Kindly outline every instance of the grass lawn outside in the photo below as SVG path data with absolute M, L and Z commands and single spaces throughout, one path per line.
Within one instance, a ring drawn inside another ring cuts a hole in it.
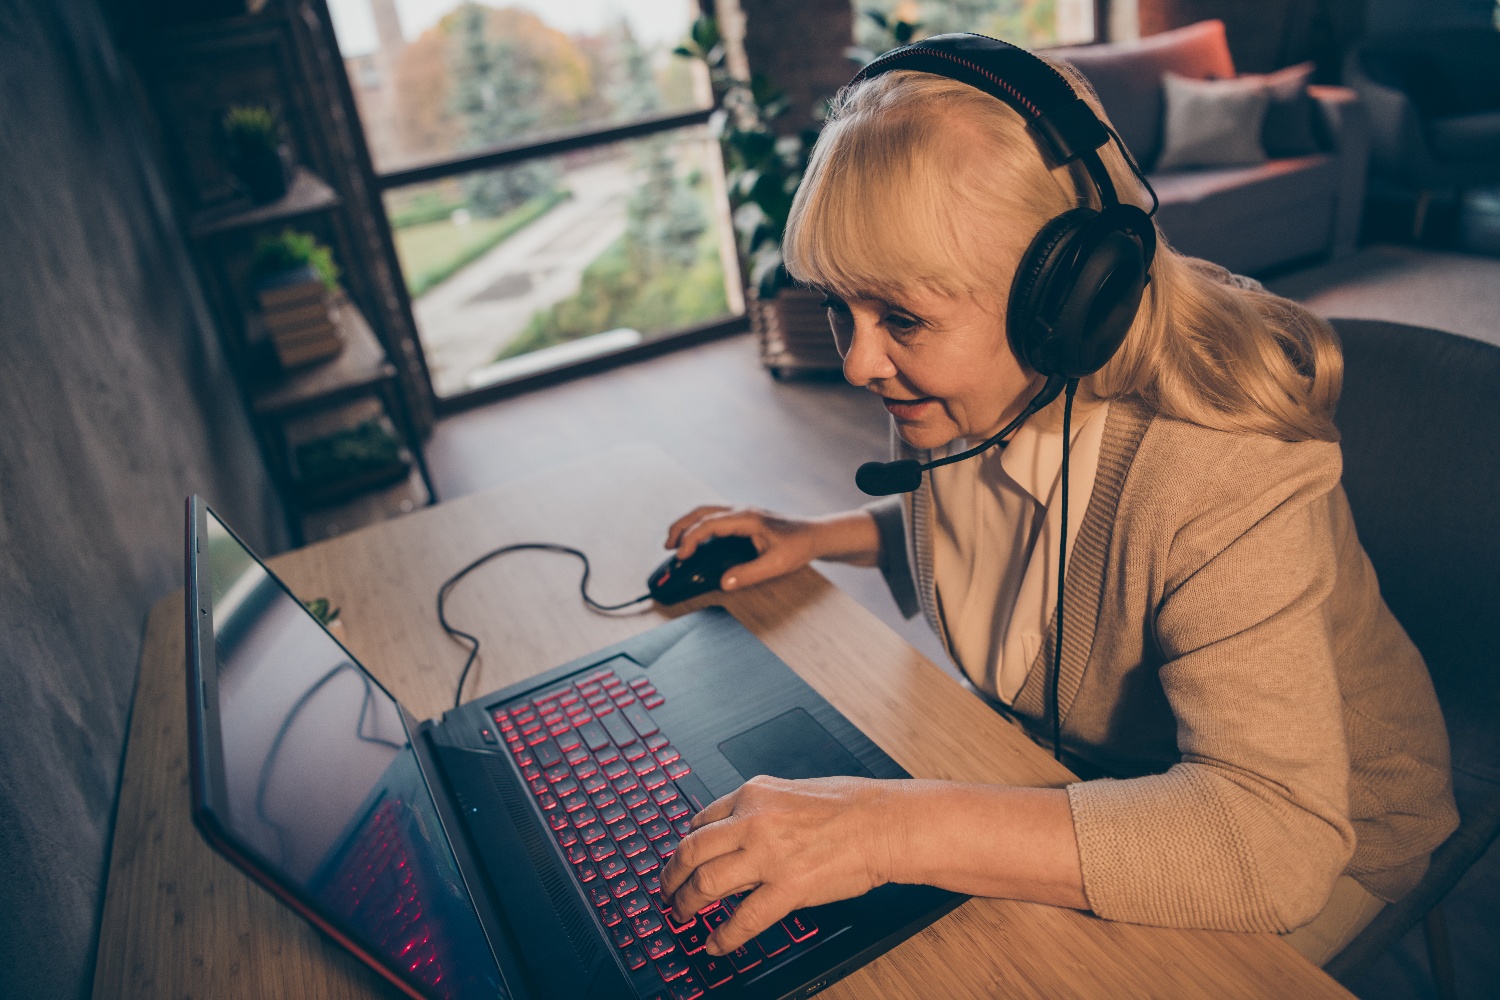
M 511 211 L 495 217 L 476 217 L 464 225 L 458 225 L 449 219 L 410 225 L 394 230 L 393 235 L 410 295 L 415 299 L 442 282 L 570 196 L 566 190 L 555 190 L 529 200 Z
M 525 329 L 494 356 L 493 362 L 499 362 L 546 347 L 566 343 L 619 327 L 630 327 L 650 336 L 728 314 L 728 305 L 716 234 L 710 227 L 699 239 L 697 259 L 689 266 L 667 266 L 655 273 L 642 273 L 628 235 L 620 238 L 588 265 L 582 276 L 578 293 L 534 314 Z

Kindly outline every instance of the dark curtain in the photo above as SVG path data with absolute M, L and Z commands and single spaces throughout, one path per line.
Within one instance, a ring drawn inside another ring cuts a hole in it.
M 1317 63 L 1320 82 L 1338 82 L 1343 52 L 1364 30 L 1366 0 L 1139 0 L 1138 10 L 1140 34 L 1144 36 L 1212 18 L 1224 20 L 1236 69 L 1241 72 L 1264 72 L 1309 60 Z

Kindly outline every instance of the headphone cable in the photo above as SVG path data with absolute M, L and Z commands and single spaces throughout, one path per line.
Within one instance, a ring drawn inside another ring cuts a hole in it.
M 441 626 L 450 637 L 470 644 L 470 649 L 455 688 L 454 708 L 459 707 L 465 682 L 480 649 L 480 641 L 478 637 L 453 626 L 446 617 L 445 604 L 448 594 L 468 574 L 493 559 L 508 553 L 527 550 L 546 551 L 572 555 L 582 560 L 583 570 L 579 585 L 580 596 L 589 608 L 601 613 L 619 611 L 651 599 L 649 593 L 619 604 L 609 605 L 599 603 L 588 594 L 587 587 L 591 572 L 590 562 L 586 554 L 578 549 L 555 543 L 517 543 L 495 549 L 477 558 L 450 577 L 439 589 L 437 596 L 437 615 Z
M 1070 438 L 1072 407 L 1078 384 L 1078 379 L 1069 379 L 1065 388 L 1065 399 L 1063 417 L 1063 457 L 1061 473 L 1061 521 L 1058 563 L 1057 596 L 1057 616 L 1053 663 L 1049 684 L 1049 696 L 1055 759 L 1061 762 L 1062 754 L 1059 694 L 1064 628 L 1064 597 L 1067 545 L 1068 517 L 1068 486 L 1070 451 Z

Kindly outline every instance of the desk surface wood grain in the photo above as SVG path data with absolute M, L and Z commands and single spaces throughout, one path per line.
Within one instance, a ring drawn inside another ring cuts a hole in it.
M 1066 770 L 812 569 L 736 595 L 713 595 L 671 610 L 612 617 L 586 612 L 577 596 L 579 565 L 568 557 L 529 552 L 506 556 L 471 575 L 449 600 L 450 620 L 481 636 L 484 646 L 465 695 L 493 690 L 717 600 L 910 772 L 921 777 L 1059 787 L 1071 778 Z M 95 998 L 359 998 L 395 996 L 391 988 L 210 850 L 190 821 L 182 594 L 161 600 L 148 621 L 118 809 L 95 975 Z M 668 523 L 695 504 L 716 498 L 660 450 L 640 447 L 619 450 L 504 488 L 463 498 L 277 558 L 271 566 L 303 598 L 326 596 L 341 608 L 351 650 L 420 719 L 449 708 L 464 649 L 441 633 L 433 602 L 440 582 L 478 554 L 509 542 L 544 539 L 581 547 L 593 557 L 592 595 L 608 603 L 640 594 L 645 574 L 666 554 L 660 547 Z M 1275 936 L 1158 929 L 1106 922 L 1083 913 L 1012 901 L 975 899 L 825 992 L 829 997 L 1349 997 L 1344 990 Z

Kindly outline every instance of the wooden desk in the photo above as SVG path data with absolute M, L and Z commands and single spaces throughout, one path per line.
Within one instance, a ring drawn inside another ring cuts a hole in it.
M 180 593 L 160 601 L 149 619 L 121 789 L 93 994 L 99 1000 L 122 998 L 347 998 L 391 996 L 390 988 L 208 849 L 190 822 L 188 785 L 183 618 Z M 628 448 L 512 486 L 456 500 L 280 557 L 271 565 L 302 597 L 326 596 L 343 609 L 353 651 L 418 717 L 432 717 L 450 705 L 464 650 L 440 632 L 433 597 L 444 578 L 486 549 L 520 540 L 550 540 L 582 547 L 594 558 L 593 595 L 608 602 L 640 594 L 644 576 L 664 555 L 659 543 L 670 520 L 713 495 L 660 451 Z M 1073 911 L 1002 900 L 974 900 L 826 992 L 842 1000 L 873 997 L 1349 997 L 1343 989 L 1275 936 L 1165 930 L 1110 923 Z M 1062 767 L 816 572 L 808 570 L 738 595 L 715 595 L 752 631 L 915 776 L 1058 786 L 1071 777 Z M 517 553 L 474 573 L 451 598 L 450 618 L 483 637 L 484 653 L 466 693 L 492 690 L 661 623 L 667 612 L 615 619 L 587 612 L 577 597 L 578 563 L 546 553 Z

